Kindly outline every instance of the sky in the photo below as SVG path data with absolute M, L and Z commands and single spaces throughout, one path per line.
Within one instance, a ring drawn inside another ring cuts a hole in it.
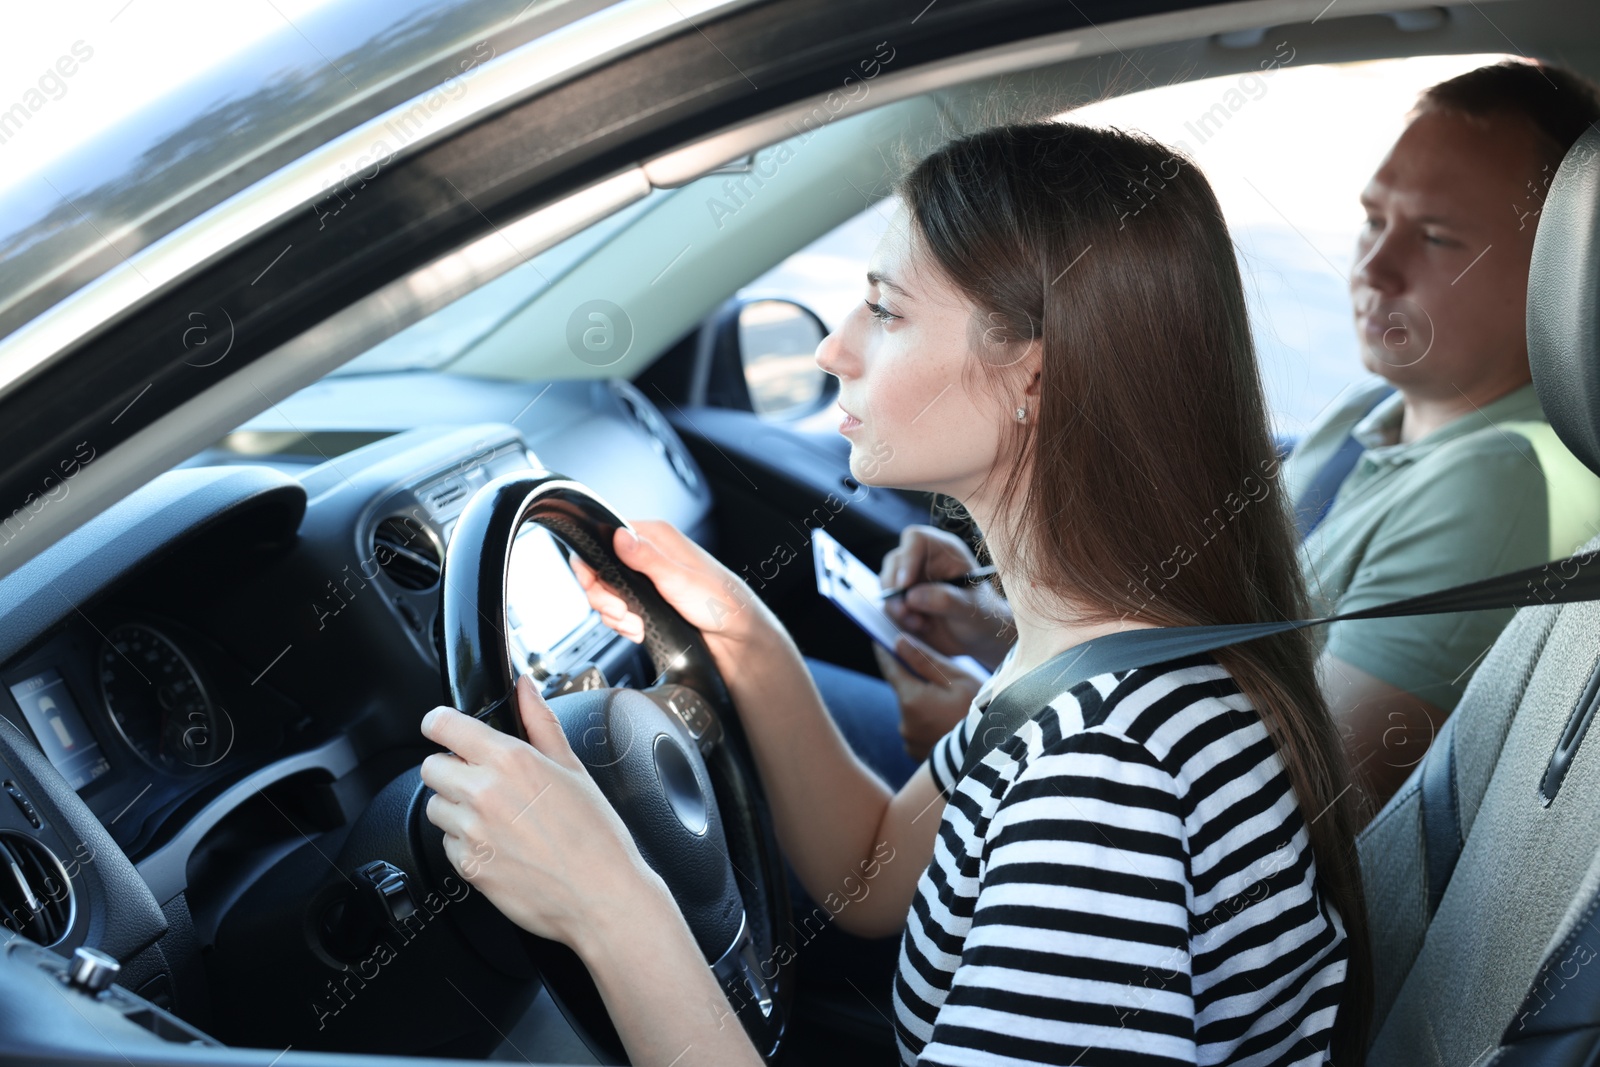
M 1346 283 L 1362 215 L 1357 196 L 1404 125 L 1404 116 L 1421 88 L 1503 57 L 1499 55 L 1457 55 L 1317 66 L 1286 64 L 1266 75 L 1221 77 L 1148 90 L 1077 108 L 1069 116 L 1077 121 L 1135 129 L 1190 152 L 1214 188 L 1233 236 L 1251 306 L 1252 326 L 1276 431 L 1298 435 L 1343 387 L 1361 375 Z M 751 284 L 744 292 L 793 295 L 813 307 L 831 328 L 865 295 L 864 270 L 889 212 L 882 204 L 866 211 Z M 1220 102 L 1229 114 L 1202 130 L 1198 119 Z

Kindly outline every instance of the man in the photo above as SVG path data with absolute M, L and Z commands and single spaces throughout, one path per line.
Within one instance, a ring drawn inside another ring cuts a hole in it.
M 1279 483 L 1302 531 L 1301 567 L 1319 613 L 1347 612 L 1559 558 L 1600 534 L 1600 484 L 1553 438 L 1531 384 L 1525 329 L 1526 290 L 1533 237 L 1545 190 L 1569 147 L 1600 114 L 1600 95 L 1592 84 L 1558 67 L 1508 61 L 1476 69 L 1423 91 L 1406 127 L 1360 195 L 1366 214 L 1349 283 L 1363 366 L 1374 375 L 1347 389 L 1312 425 L 1285 465 Z M 1325 628 L 1318 676 L 1373 814 L 1407 778 L 1458 700 L 1475 665 L 1513 615 L 1507 610 L 1337 623 Z M 902 732 L 909 752 L 919 754 L 964 715 L 979 683 L 940 655 L 968 651 L 957 628 L 987 617 L 990 631 L 1004 626 L 1004 606 L 944 584 L 914 588 L 891 613 L 928 642 L 907 641 L 902 655 L 923 657 L 936 684 L 921 682 L 880 652 L 880 668 L 900 699 Z M 938 550 L 929 527 L 915 527 L 885 562 L 885 580 L 950 577 L 964 569 Z
M 1318 610 L 1346 612 L 1544 562 L 1569 553 L 1600 532 L 1600 487 L 1553 438 L 1530 380 L 1525 319 L 1529 263 L 1543 195 L 1570 145 L 1600 114 L 1596 89 L 1568 71 L 1521 62 L 1503 62 L 1469 72 L 1424 90 L 1407 126 L 1360 196 L 1366 213 L 1349 282 L 1363 366 L 1377 376 L 1348 389 L 1308 431 L 1281 475 L 1286 498 L 1300 506 L 1303 572 Z M 1456 704 L 1475 665 L 1511 618 L 1512 609 L 1339 623 L 1328 626 L 1318 675 L 1375 813 L 1404 782 Z M 1319 475 L 1346 469 L 1320 522 Z M 1352 438 L 1341 465 L 1334 459 Z

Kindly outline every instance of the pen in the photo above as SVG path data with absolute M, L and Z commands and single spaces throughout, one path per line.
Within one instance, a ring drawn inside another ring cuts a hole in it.
M 993 564 L 979 568 L 950 579 L 927 579 L 881 592 L 881 598 L 886 600 L 894 596 L 902 594 L 915 585 L 942 582 L 960 585 L 975 585 L 993 576 L 996 572 L 996 568 Z

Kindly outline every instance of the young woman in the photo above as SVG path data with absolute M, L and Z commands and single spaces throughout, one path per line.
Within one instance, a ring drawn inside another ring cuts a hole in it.
M 998 128 L 954 141 L 919 163 L 899 187 L 902 206 L 869 265 L 866 300 L 818 349 L 818 364 L 838 378 L 852 473 L 861 483 L 938 491 L 959 500 L 983 532 L 1012 607 L 1018 640 L 965 719 L 893 795 L 849 753 L 782 625 L 734 574 L 668 524 L 643 521 L 617 534 L 616 551 L 706 636 L 750 738 L 786 855 L 818 901 L 871 871 L 870 889 L 836 914 L 840 927 L 868 937 L 903 932 L 895 989 L 897 1037 L 904 1063 L 1359 1063 L 1366 1046 L 1371 984 L 1365 913 L 1343 753 L 1314 678 L 1311 643 L 1302 631 L 1080 683 L 994 748 L 965 779 L 958 772 L 987 698 L 1058 652 L 1116 629 L 1304 617 L 1288 513 L 1271 489 L 1276 472 L 1237 265 L 1215 196 L 1192 163 L 1144 136 L 1056 122 Z M 673 902 L 571 751 L 554 717 L 524 678 L 517 687 L 531 747 L 445 707 L 428 713 L 423 733 L 454 751 L 424 761 L 423 779 L 439 793 L 426 807 L 458 869 L 486 839 L 496 852 L 471 878 L 516 923 L 571 945 L 588 965 L 636 1065 L 757 1063 Z M 590 601 L 616 631 L 641 641 L 643 622 L 581 566 Z

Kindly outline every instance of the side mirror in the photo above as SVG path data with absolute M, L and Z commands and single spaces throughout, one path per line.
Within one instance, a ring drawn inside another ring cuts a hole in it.
M 815 362 L 815 350 L 828 332 L 816 314 L 798 303 L 782 299 L 760 299 L 745 304 L 739 309 L 738 328 L 741 361 L 755 414 L 781 417 L 784 413 L 807 414 L 828 403 L 838 380 L 820 369 Z
M 702 328 L 700 359 L 705 387 L 705 403 L 752 412 L 763 417 L 780 420 L 799 418 L 827 407 L 837 394 L 838 380 L 815 365 L 815 350 L 828 331 L 817 314 L 795 301 L 777 298 L 735 299 L 726 302 Z

